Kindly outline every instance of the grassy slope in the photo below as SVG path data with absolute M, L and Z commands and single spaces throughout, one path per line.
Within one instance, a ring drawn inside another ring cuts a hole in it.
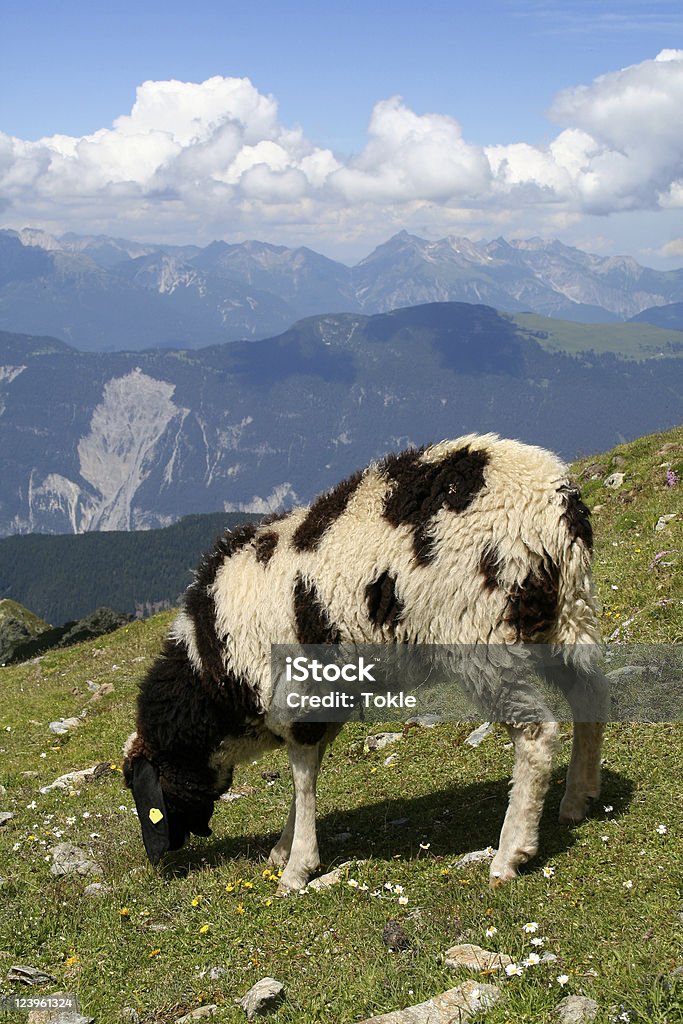
M 556 824 L 568 751 L 566 731 L 543 823 L 540 855 L 516 883 L 491 893 L 482 864 L 456 873 L 450 866 L 459 855 L 496 842 L 505 807 L 512 758 L 502 729 L 475 751 L 461 743 L 469 728 L 452 725 L 409 732 L 398 747 L 396 763 L 385 768 L 384 753 L 362 755 L 363 726 L 347 727 L 326 762 L 320 786 L 320 845 L 328 864 L 371 856 L 349 876 L 369 885 L 368 892 L 343 884 L 327 892 L 276 900 L 264 859 L 285 816 L 291 794 L 284 756 L 279 752 L 241 769 L 235 782 L 255 787 L 253 794 L 216 810 L 213 839 L 191 842 L 162 874 L 147 865 L 129 795 L 117 769 L 74 792 L 38 793 L 38 788 L 67 771 L 106 761 L 118 764 L 121 745 L 131 727 L 136 686 L 170 619 L 166 614 L 77 648 L 48 654 L 35 663 L 0 670 L 0 783 L 8 788 L 0 809 L 15 811 L 15 819 L 0 828 L 1 919 L 0 924 L 0 993 L 11 963 L 31 964 L 53 973 L 60 988 L 78 992 L 84 1009 L 102 1024 L 118 1021 L 121 1006 L 137 1006 L 145 1021 L 162 1023 L 203 1002 L 219 1002 L 218 1022 L 245 1020 L 232 1000 L 265 974 L 284 981 L 288 1000 L 272 1019 L 277 1024 L 322 1021 L 339 1024 L 425 999 L 468 976 L 445 967 L 440 954 L 455 941 L 471 941 L 521 958 L 535 949 L 522 926 L 532 920 L 557 961 L 504 982 L 505 996 L 487 1021 L 551 1022 L 553 1005 L 567 992 L 591 994 L 601 1006 L 598 1022 L 609 1020 L 609 1007 L 627 1007 L 632 1020 L 671 1022 L 683 1014 L 683 994 L 670 974 L 682 961 L 683 804 L 680 787 L 683 758 L 683 729 L 679 725 L 610 727 L 606 745 L 604 794 L 596 815 L 575 831 Z M 596 505 L 596 577 L 603 600 L 605 633 L 626 629 L 633 640 L 682 641 L 683 485 L 665 487 L 666 461 L 683 477 L 683 429 L 640 440 L 577 466 L 576 476 L 617 469 L 626 475 L 621 491 L 610 491 L 599 479 L 582 481 L 589 504 Z M 82 894 L 91 878 L 52 878 L 46 850 L 61 838 L 93 851 L 112 890 L 92 899 Z M 56 717 L 73 715 L 88 707 L 84 725 L 65 742 L 53 742 L 46 725 Z M 399 919 L 413 941 L 412 950 L 391 954 L 381 940 L 389 918 Z M 114 683 L 114 693 L 90 705 L 89 681 Z M 661 535 L 652 531 L 659 514 L 678 513 Z M 404 885 L 407 905 L 383 888 L 385 882 Z M 269 786 L 260 773 L 278 768 L 282 777 Z M 203 972 L 216 965 L 228 971 L 216 981 Z M 657 552 L 678 549 L 651 568 Z M 563 991 L 556 981 L 559 974 L 570 976 Z M 490 924 L 499 930 L 493 939 L 484 935 Z M 543 878 L 543 866 L 554 868 L 554 877 Z M 666 443 L 680 446 L 658 455 Z
M 531 332 L 539 335 L 536 339 L 543 348 L 552 352 L 564 352 L 572 354 L 591 350 L 599 354 L 612 353 L 626 359 L 643 359 L 661 356 L 676 357 L 683 356 L 681 345 L 683 338 L 682 332 L 639 323 L 596 324 L 585 324 L 540 316 L 536 314 L 502 314 L 515 323 L 524 333 Z

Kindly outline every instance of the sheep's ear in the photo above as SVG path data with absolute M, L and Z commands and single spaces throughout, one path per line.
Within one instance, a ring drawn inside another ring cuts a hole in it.
M 148 858 L 154 866 L 170 848 L 168 813 L 157 769 L 143 756 L 138 756 L 132 763 L 132 788 L 141 827 L 143 841 Z

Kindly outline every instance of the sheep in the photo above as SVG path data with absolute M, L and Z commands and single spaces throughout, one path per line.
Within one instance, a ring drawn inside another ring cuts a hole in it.
M 562 823 L 578 823 L 600 791 L 600 750 L 608 700 L 605 679 L 591 654 L 600 640 L 596 602 L 590 572 L 592 534 L 589 514 L 560 459 L 546 450 L 490 435 L 471 435 L 386 456 L 319 496 L 312 504 L 226 533 L 200 564 L 159 656 L 140 685 L 136 729 L 124 747 L 124 779 L 135 798 L 147 856 L 155 865 L 166 851 L 180 848 L 190 833 L 207 837 L 215 801 L 231 787 L 234 766 L 276 747 L 287 746 L 295 793 L 282 834 L 270 853 L 270 863 L 284 868 L 279 891 L 301 890 L 319 865 L 315 820 L 316 782 L 325 749 L 342 727 L 339 722 L 283 721 L 272 712 L 271 643 L 465 644 L 510 651 L 529 644 L 550 644 L 558 662 L 552 675 L 578 708 L 585 696 L 596 713 L 575 715 L 572 753 L 559 815 Z M 537 851 L 539 822 L 549 781 L 559 725 L 541 714 L 535 719 L 517 713 L 512 694 L 502 716 L 514 743 L 515 759 L 508 807 L 490 872 L 492 886 L 511 879 Z M 489 672 L 476 684 L 480 696 L 492 695 L 496 683 Z

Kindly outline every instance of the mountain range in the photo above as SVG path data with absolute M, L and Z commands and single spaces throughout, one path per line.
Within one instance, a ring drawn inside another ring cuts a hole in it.
M 276 337 L 191 349 L 154 349 L 141 352 L 84 353 L 54 338 L 0 332 L 0 535 L 34 532 L 75 533 L 160 527 L 190 513 L 216 511 L 267 513 L 309 499 L 374 458 L 412 443 L 420 444 L 475 431 L 495 431 L 549 447 L 570 459 L 679 422 L 683 405 L 683 334 L 646 325 L 622 324 L 587 327 L 530 314 L 507 315 L 484 305 L 436 302 L 374 315 L 348 313 L 307 318 Z
M 629 257 L 598 257 L 555 241 L 530 240 L 477 242 L 453 236 L 432 242 L 402 231 L 351 268 L 304 247 L 289 248 L 252 240 L 232 245 L 218 240 L 204 247 L 145 244 L 103 236 L 64 235 L 60 239 L 38 230 L 0 231 L 0 329 L 36 335 L 47 334 L 85 351 L 137 351 L 155 347 L 198 348 L 230 341 L 267 338 L 283 331 L 302 318 L 338 312 L 373 314 L 418 304 L 455 301 L 489 305 L 507 312 L 526 312 L 584 323 L 613 323 L 640 316 L 646 321 L 680 329 L 683 298 L 683 270 L 658 271 L 641 266 Z M 678 311 L 665 318 L 671 304 L 678 304 Z

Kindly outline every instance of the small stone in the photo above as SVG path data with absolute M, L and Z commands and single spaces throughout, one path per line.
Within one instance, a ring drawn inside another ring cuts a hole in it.
M 208 1018 L 214 1016 L 218 1009 L 217 1004 L 207 1004 L 197 1008 L 177 1019 L 176 1024 L 191 1024 L 192 1021 Z
M 360 1024 L 457 1024 L 467 1024 L 489 1009 L 500 999 L 502 992 L 497 986 L 477 982 L 470 979 L 461 985 L 447 991 L 425 1002 L 403 1009 L 363 1020 Z
M 246 784 L 245 785 L 234 787 L 229 791 L 221 795 L 219 799 L 224 802 L 231 803 L 248 796 L 252 795 L 257 790 L 253 786 Z
M 569 995 L 560 1001 L 556 1008 L 556 1013 L 561 1024 L 582 1024 L 594 1021 L 598 1012 L 598 1005 L 594 1000 L 584 996 L 578 995 Z
M 604 486 L 614 489 L 619 489 L 623 485 L 625 474 L 620 472 L 616 472 L 609 475 L 604 481 Z
M 100 895 L 105 895 L 111 891 L 111 886 L 105 882 L 94 882 L 86 886 L 84 890 L 84 895 L 88 897 L 94 897 Z
M 208 978 L 212 981 L 216 981 L 225 976 L 228 972 L 226 968 L 219 966 L 214 966 L 209 969 L 208 974 Z
M 243 1008 L 248 1020 L 252 1020 L 257 1016 L 264 1016 L 273 1011 L 281 1004 L 285 996 L 284 984 L 270 977 L 265 977 L 258 982 L 240 999 L 235 999 L 235 1003 Z
M 478 747 L 491 733 L 493 730 L 493 723 L 489 722 L 485 722 L 475 729 L 465 738 L 464 743 L 474 748 Z
M 96 765 L 90 768 L 70 772 L 57 778 L 54 782 L 46 786 L 40 788 L 39 793 L 45 794 L 55 789 L 66 789 L 75 788 L 80 784 L 85 782 L 92 781 L 98 766 Z
M 123 1007 L 120 1013 L 120 1020 L 126 1024 L 140 1024 L 142 1018 L 136 1009 L 132 1007 Z
M 49 723 L 49 731 L 56 735 L 65 735 L 76 730 L 80 726 L 81 722 L 78 718 L 74 717 L 64 719 L 60 719 Z
M 492 860 L 496 854 L 497 850 L 491 847 L 488 847 L 482 850 L 472 851 L 462 856 L 454 865 L 455 870 L 460 870 L 473 863 L 478 863 Z
M 397 763 L 398 759 L 398 754 L 391 754 L 385 758 L 384 762 L 384 766 L 387 767 Z
M 63 1005 L 52 1008 L 32 1010 L 28 1015 L 27 1024 L 94 1024 L 94 1018 L 83 1016 L 78 1008 L 78 997 L 72 992 L 54 992 L 44 998 L 57 1001 Z
M 342 873 L 352 865 L 361 865 L 367 863 L 366 859 L 361 860 L 350 860 L 342 863 L 338 867 L 327 873 L 314 879 L 308 883 L 306 889 L 317 891 L 327 889 L 341 882 L 342 878 Z
M 52 875 L 59 876 L 74 874 L 86 875 L 91 874 L 103 874 L 102 868 L 81 849 L 69 843 L 60 843 L 47 851 L 52 855 L 53 863 L 50 870 Z
M 15 816 L 13 812 L 0 812 L 0 826 L 4 825 L 9 821 L 13 819 Z
M 406 727 L 427 728 L 433 728 L 437 725 L 443 723 L 443 717 L 435 713 L 427 713 L 427 714 L 416 716 L 406 721 Z
M 4 798 L 7 794 L 7 790 L 5 786 L 4 785 L 0 785 L 0 798 Z
M 479 971 L 504 969 L 507 965 L 513 962 L 512 957 L 503 953 L 489 951 L 471 943 L 465 943 L 452 946 L 444 953 L 446 965 L 452 968 L 464 967 L 468 969 Z
M 90 703 L 98 701 L 114 692 L 114 685 L 110 682 L 106 682 L 96 687 L 92 697 L 90 699 Z
M 670 521 L 676 518 L 677 513 L 673 513 L 660 516 L 654 528 L 656 532 L 662 532 L 668 525 Z
M 364 753 L 381 750 L 390 745 L 397 742 L 403 738 L 403 732 L 383 732 L 367 736 L 364 745 Z
M 12 965 L 8 971 L 7 978 L 8 982 L 18 982 L 25 985 L 38 985 L 57 981 L 54 977 L 45 972 L 40 969 L 25 965 Z
M 405 930 L 398 921 L 391 919 L 384 926 L 382 938 L 384 943 L 393 951 L 399 951 L 407 949 L 412 945 L 411 941 Z

